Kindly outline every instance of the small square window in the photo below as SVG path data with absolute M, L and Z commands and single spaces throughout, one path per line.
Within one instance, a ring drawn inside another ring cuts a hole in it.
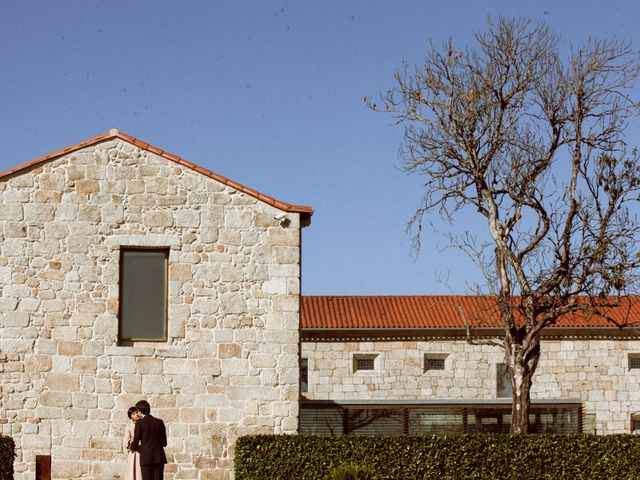
M 372 354 L 368 354 L 364 355 L 360 354 L 356 354 L 353 358 L 353 366 L 354 372 L 363 371 L 371 371 L 375 370 L 375 360 L 378 355 Z
M 356 370 L 374 370 L 374 359 L 372 358 L 360 358 L 356 359 Z
M 300 363 L 300 392 L 308 392 L 308 358 L 301 358 Z
M 424 354 L 424 372 L 435 370 L 445 370 L 445 361 L 448 354 Z
M 629 370 L 636 369 L 640 370 L 640 354 L 638 353 L 633 353 L 628 355 L 628 368 Z
M 445 368 L 445 359 L 441 358 L 427 358 L 425 362 L 425 370 L 444 370 Z

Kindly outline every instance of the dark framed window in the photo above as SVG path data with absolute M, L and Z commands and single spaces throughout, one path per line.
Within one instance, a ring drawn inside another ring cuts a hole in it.
M 169 249 L 122 248 L 120 252 L 119 315 L 119 341 L 167 341 L 167 307 L 168 263 Z
M 308 358 L 301 358 L 300 363 L 300 392 L 308 392 Z
M 375 370 L 375 360 L 377 355 L 373 354 L 356 354 L 353 358 L 353 366 L 354 372 L 363 371 L 371 371 Z
M 424 359 L 424 371 L 437 370 L 445 370 L 445 366 L 446 354 L 425 354 Z
M 629 370 L 636 369 L 640 370 L 640 354 L 638 353 L 633 353 L 628 355 L 628 368 Z
M 510 372 L 507 364 L 502 363 L 498 363 L 496 366 L 496 375 L 497 383 L 496 381 L 497 398 L 510 398 L 513 396 L 513 392 Z
M 408 410 L 409 418 L 408 433 L 413 434 L 455 433 L 464 433 L 464 420 L 463 410 L 459 409 L 425 408 L 413 408 Z
M 499 432 L 508 433 L 511 426 L 511 405 L 505 403 L 501 405 L 462 404 L 456 405 L 444 404 L 418 405 L 339 405 L 334 402 L 307 400 L 303 399 L 301 403 L 299 433 L 349 434 L 437 434 Z M 540 405 L 532 404 L 529 417 L 529 433 L 575 434 L 583 432 L 581 408 L 580 404 Z
M 631 433 L 635 433 L 636 434 L 640 433 L 640 415 L 638 414 L 632 414 L 631 417 Z

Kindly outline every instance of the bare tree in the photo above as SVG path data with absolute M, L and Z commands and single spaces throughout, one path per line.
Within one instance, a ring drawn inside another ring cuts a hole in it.
M 639 224 L 634 212 L 640 190 L 640 160 L 637 151 L 628 148 L 623 135 L 638 106 L 629 96 L 639 72 L 639 59 L 628 43 L 615 40 L 594 40 L 562 57 L 557 38 L 545 25 L 535 25 L 525 19 L 500 19 L 475 36 L 476 49 L 456 50 L 451 40 L 438 49 L 433 44 L 422 66 L 404 68 L 396 74 L 396 85 L 376 102 L 366 99 L 372 110 L 388 112 L 405 127 L 401 155 L 404 170 L 425 176 L 424 197 L 409 225 L 415 249 L 419 249 L 424 218 L 437 212 L 454 226 L 461 213 L 482 215 L 488 224 L 484 240 L 458 235 L 456 245 L 474 257 L 486 277 L 485 292 L 494 295 L 505 335 L 496 340 L 503 346 L 513 383 L 512 433 L 527 433 L 532 379 L 539 361 L 542 330 L 567 315 L 596 316 L 614 320 L 608 309 L 628 304 L 629 294 L 636 291 L 640 256 L 637 239 Z M 482 342 L 470 332 L 469 340 Z

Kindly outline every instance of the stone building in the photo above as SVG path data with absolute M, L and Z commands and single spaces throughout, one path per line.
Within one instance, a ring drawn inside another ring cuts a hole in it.
M 166 479 L 231 479 L 234 442 L 239 435 L 258 433 L 292 433 L 298 430 L 299 390 L 298 384 L 300 269 L 300 229 L 309 224 L 312 209 L 276 200 L 120 132 L 112 131 L 37 159 L 0 174 L 0 433 L 12 436 L 17 444 L 16 480 L 35 479 L 36 460 L 43 465 L 52 459 L 52 479 L 118 479 L 126 459 L 122 444 L 127 408 L 143 397 L 151 403 L 153 413 L 166 421 L 169 440 Z
M 488 297 L 317 297 L 300 295 L 301 229 L 309 224 L 313 209 L 281 202 L 118 131 L 114 130 L 0 174 L 0 433 L 12 436 L 17 444 L 16 480 L 33 480 L 37 467 L 51 464 L 52 479 L 119 479 L 126 459 L 122 444 L 127 408 L 143 397 L 150 401 L 153 413 L 166 421 L 169 440 L 166 479 L 231 480 L 235 439 L 242 434 L 311 432 L 360 434 L 505 431 L 509 430 L 510 385 L 500 348 L 467 344 L 461 314 L 484 321 L 474 330 L 486 338 L 500 334 Z M 545 331 L 540 362 L 534 380 L 531 422 L 534 431 L 618 433 L 640 430 L 640 335 L 634 326 L 640 318 L 640 305 L 632 304 L 611 314 L 627 327 L 615 328 L 598 317 L 572 316 Z
M 510 426 L 511 386 L 501 347 L 469 345 L 460 310 L 469 318 L 483 319 L 484 325 L 474 330 L 482 337 L 500 336 L 498 318 L 491 313 L 492 301 L 487 297 L 470 296 L 378 297 L 303 296 L 301 316 L 301 366 L 302 370 L 300 431 L 331 433 L 414 433 L 508 431 Z M 570 432 L 619 433 L 640 432 L 640 335 L 637 324 L 640 319 L 640 306 L 635 301 L 609 313 L 625 328 L 618 328 L 600 317 L 576 315 L 562 319 L 544 333 L 541 357 L 533 383 L 530 423 L 534 432 Z

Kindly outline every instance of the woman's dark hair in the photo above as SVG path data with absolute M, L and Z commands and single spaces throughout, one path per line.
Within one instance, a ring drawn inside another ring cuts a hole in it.
M 130 407 L 127 412 L 128 418 L 131 419 L 132 414 L 139 410 L 135 407 Z
M 150 414 L 150 407 L 149 403 L 145 400 L 141 400 L 137 402 L 135 406 L 137 410 L 145 416 Z

